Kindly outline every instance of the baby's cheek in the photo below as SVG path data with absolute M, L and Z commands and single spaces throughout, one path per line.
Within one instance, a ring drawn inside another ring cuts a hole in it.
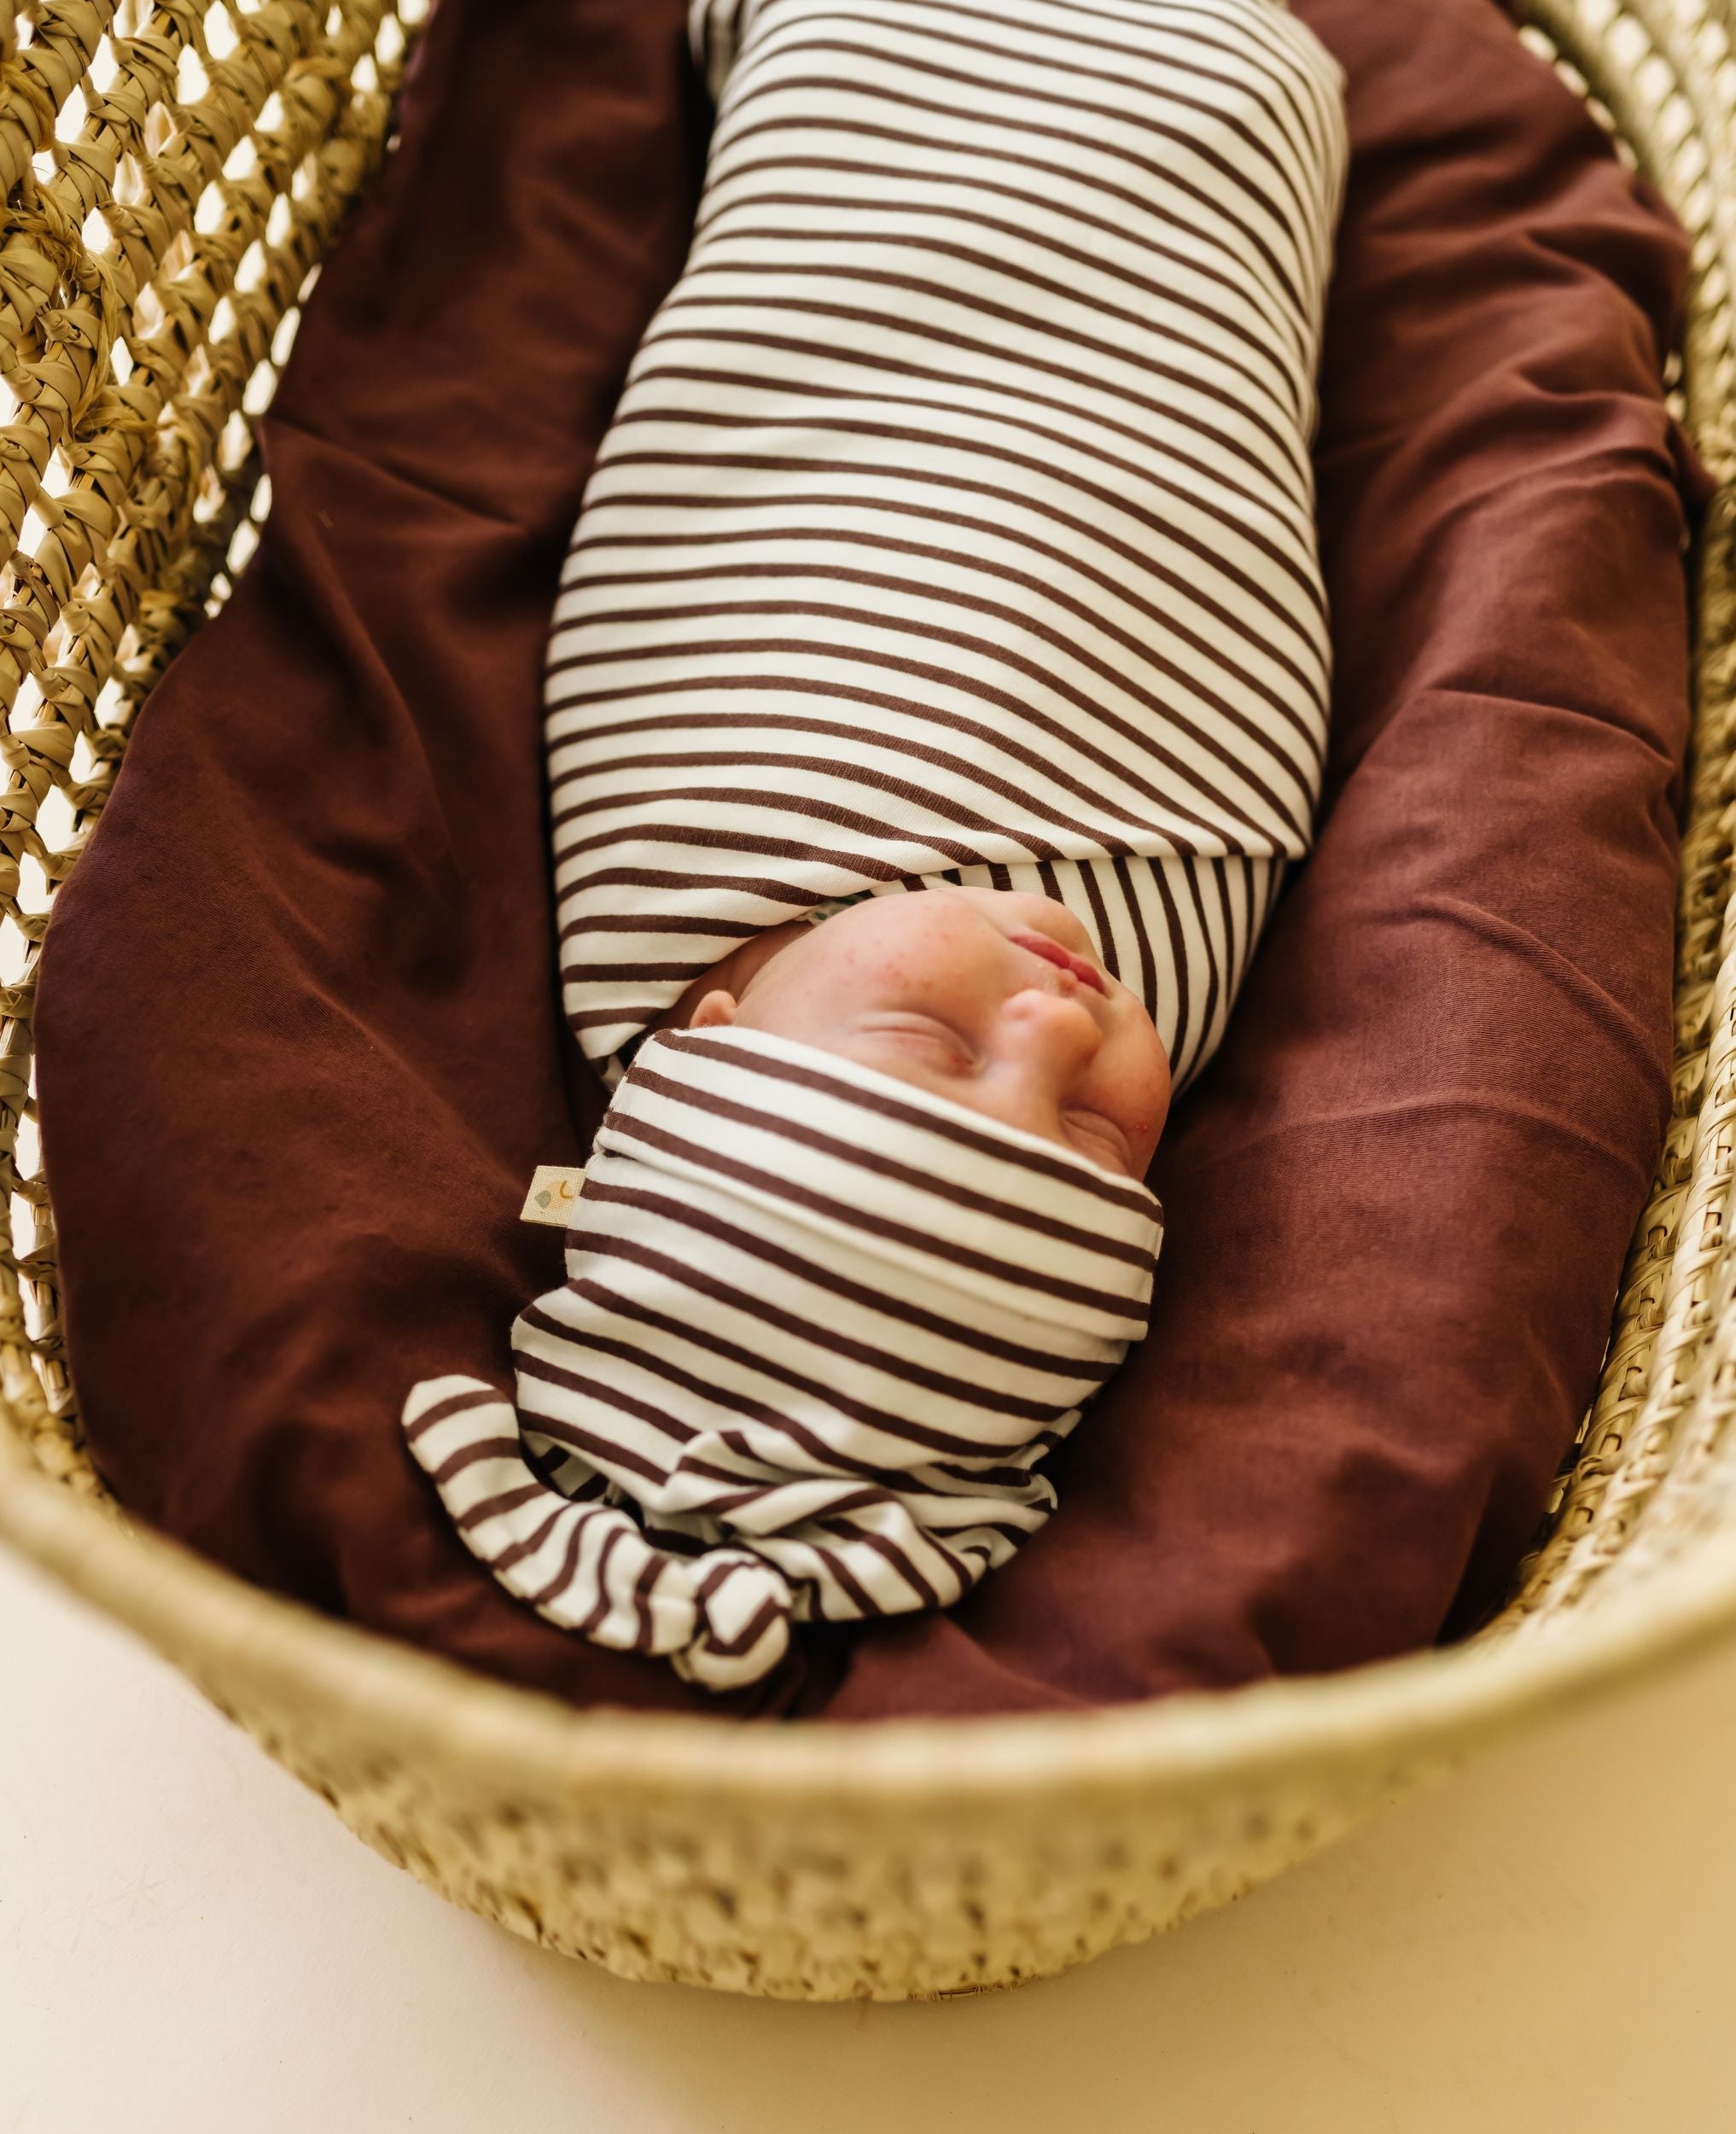
M 1123 1128 L 1137 1143 L 1149 1141 L 1154 1147 L 1166 1122 L 1171 1098 L 1171 1080 L 1167 1057 L 1160 1043 L 1154 1041 L 1140 1046 L 1140 1058 L 1127 1062 L 1122 1085 L 1122 1097 L 1127 1107 L 1122 1121 Z
M 981 942 L 962 942 L 952 928 L 910 929 L 894 941 L 863 944 L 849 950 L 840 968 L 864 1004 L 944 1009 L 980 988 L 992 969 L 993 959 Z

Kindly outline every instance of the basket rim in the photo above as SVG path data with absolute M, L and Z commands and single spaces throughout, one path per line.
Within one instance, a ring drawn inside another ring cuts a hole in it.
M 245 1652 L 247 1676 L 271 1707 L 317 1706 L 352 1740 L 376 1742 L 395 1763 L 437 1764 L 475 1785 L 533 1795 L 704 1793 L 719 1808 L 790 1802 L 972 1807 L 1047 1793 L 1209 1791 L 1227 1775 L 1294 1779 L 1300 1768 L 1392 1758 L 1394 1783 L 1433 1758 L 1445 1766 L 1521 1723 L 1582 1705 L 1670 1660 L 1713 1646 L 1736 1628 L 1736 1552 L 1721 1535 L 1634 1588 L 1523 1637 L 1431 1648 L 1327 1675 L 1296 1676 L 1096 1707 L 1026 1714 L 749 1723 L 714 1715 L 573 1708 L 549 1693 L 513 1685 L 258 1588 L 154 1531 L 125 1526 L 8 1447 L 0 1455 L 0 1539 L 189 1672 L 233 1679 L 223 1659 Z
M 845 1804 L 859 1811 L 1011 1809 L 1048 1799 L 1203 1794 L 1232 1779 L 1292 1782 L 1302 1769 L 1389 1770 L 1393 1781 L 1460 1756 L 1540 1717 L 1580 1705 L 1736 1631 L 1736 1517 L 1642 1578 L 1519 1631 L 1315 1675 L 1040 1713 L 743 1723 L 719 1715 L 577 1708 L 262 1589 L 170 1538 L 122 1519 L 50 1474 L 0 1426 L 0 1541 L 178 1665 L 222 1708 L 236 1684 L 253 1723 L 300 1711 L 387 1764 L 425 1766 L 466 1791 L 526 1799 L 706 1799 L 709 1807 L 799 1810 Z M 1722 416 L 1727 388 L 1691 329 L 1728 300 L 1709 295 L 1708 267 L 1736 263 L 1736 195 L 1727 195 L 1691 276 L 1687 376 L 1691 394 Z M 1518 15 L 1576 46 L 1583 0 L 1522 0 Z M 1697 103 L 1695 131 L 1724 162 L 1724 126 Z M 1583 55 L 1621 116 L 1627 104 L 1622 80 Z M 1715 470 L 1726 486 L 1736 470 L 1736 447 L 1720 435 Z M 1655 29 L 1679 78 L 1673 28 Z M 1731 19 L 1728 0 L 1709 0 L 1719 19 Z

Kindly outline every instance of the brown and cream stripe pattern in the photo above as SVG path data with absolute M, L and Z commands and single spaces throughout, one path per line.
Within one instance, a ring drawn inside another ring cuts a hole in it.
M 784 1653 L 793 1620 L 851 1618 L 949 1605 L 1044 1521 L 1055 1496 L 1038 1466 L 1145 1326 L 1162 1216 L 1151 1192 L 1050 1143 L 986 1123 L 967 1109 L 763 1032 L 655 1033 L 641 1048 L 605 1116 L 566 1245 L 567 1280 L 516 1323 L 517 1401 L 472 1378 L 437 1378 L 417 1387 L 405 1411 L 406 1434 L 469 1547 L 510 1589 L 553 1621 L 606 1645 L 669 1657 L 685 1676 L 715 1690 L 756 1680 Z
M 1286 862 L 1308 848 L 1325 728 L 1329 653 L 1308 452 L 1324 297 L 1346 155 L 1340 68 L 1306 26 L 1267 0 L 699 0 L 693 32 L 720 102 L 691 256 L 645 336 L 587 491 L 556 610 L 546 696 L 566 1006 L 589 1055 L 606 1064 L 736 942 L 828 896 L 949 881 L 1058 896 L 1092 929 L 1107 965 L 1147 999 L 1183 1082 L 1214 1050 Z
M 1039 1465 L 1144 1328 L 1162 1216 L 1145 1187 L 892 1079 L 759 1032 L 646 1030 L 737 942 L 836 898 L 952 882 L 1048 893 L 1086 922 L 1108 965 L 1145 996 L 1183 1082 L 1215 1048 L 1285 864 L 1308 847 L 1327 712 L 1328 644 L 1308 459 L 1323 298 L 1345 158 L 1338 67 L 1273 0 L 701 0 L 692 20 L 719 113 L 691 258 L 645 337 L 587 492 L 556 614 L 546 698 L 565 1006 L 582 1043 L 616 1086 L 567 1241 L 567 1279 L 516 1324 L 516 1399 L 468 1376 L 419 1385 L 404 1425 L 467 1545 L 510 1589 L 556 1623 L 722 1689 L 757 1680 L 787 1647 L 791 1624 L 946 1606 L 1013 1550 L 1054 1502 Z

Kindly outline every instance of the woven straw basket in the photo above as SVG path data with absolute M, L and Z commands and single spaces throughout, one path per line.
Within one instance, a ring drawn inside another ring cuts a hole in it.
M 37 943 L 111 782 L 137 706 L 193 624 L 223 601 L 265 506 L 250 437 L 321 257 L 385 149 L 395 82 L 428 0 L 37 0 L 0 20 L 0 550 L 11 552 L 0 592 L 0 1536 L 145 1637 L 382 1853 L 445 1895 L 542 1942 L 629 1975 L 813 1998 L 930 1995 L 1040 1976 L 1225 1900 L 1317 1849 L 1395 1793 L 1539 1712 L 1584 1699 L 1736 1624 L 1736 1247 L 1727 1231 L 1736 1138 L 1736 742 L 1730 638 L 1736 614 L 1736 0 L 1527 0 L 1527 39 L 1550 55 L 1675 206 L 1696 241 L 1692 302 L 1678 382 L 1687 422 L 1723 485 L 1702 541 L 1692 798 L 1679 904 L 1674 1119 L 1651 1203 L 1638 1228 L 1579 1462 L 1504 1615 L 1469 1644 L 1343 1675 L 1074 1716 L 839 1728 L 576 1713 L 268 1597 L 127 1523 L 102 1494 L 80 1443 L 60 1344 L 55 1245 L 32 1114 L 31 1013 Z

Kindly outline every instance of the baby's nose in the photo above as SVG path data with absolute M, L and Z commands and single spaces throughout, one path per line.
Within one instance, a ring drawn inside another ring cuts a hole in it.
M 1088 1063 L 1101 1047 L 1104 1035 L 1096 1017 L 1084 1001 L 1081 982 L 1069 972 L 1057 969 L 1051 974 L 1053 982 L 1028 988 L 1011 997 L 1006 1006 L 1026 1053 L 1059 1074 Z

